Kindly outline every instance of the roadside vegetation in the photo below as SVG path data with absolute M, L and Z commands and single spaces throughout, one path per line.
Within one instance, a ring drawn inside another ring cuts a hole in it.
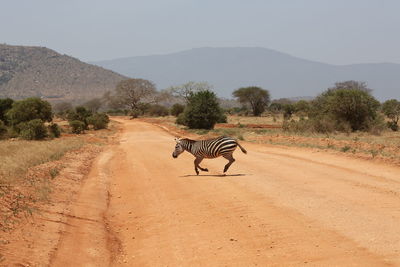
M 333 87 L 327 89 L 318 96 L 312 99 L 275 99 L 271 101 L 269 90 L 254 86 L 239 88 L 232 93 L 235 100 L 218 99 L 212 92 L 212 86 L 206 83 L 189 82 L 178 86 L 171 87 L 164 91 L 164 95 L 152 104 L 145 102 L 138 105 L 139 117 L 159 117 L 150 121 L 163 124 L 196 134 L 203 135 L 205 138 L 218 135 L 228 135 L 243 140 L 289 146 L 311 147 L 321 149 L 335 150 L 344 153 L 356 154 L 361 153 L 373 158 L 380 157 L 400 162 L 400 136 L 398 132 L 398 123 L 400 115 L 400 101 L 393 99 L 381 103 L 372 96 L 372 91 L 365 83 L 356 81 L 337 82 Z M 154 105 L 160 105 L 166 107 L 162 112 L 149 113 L 149 108 Z
M 58 166 L 45 171 L 36 176 L 28 173 L 32 168 L 50 162 L 60 160 L 67 152 L 81 149 L 87 142 L 85 136 L 74 135 L 74 133 L 82 133 L 89 130 L 94 131 L 107 128 L 109 123 L 109 118 L 107 114 L 89 110 L 84 107 L 78 107 L 74 108 L 69 104 L 60 105 L 56 115 L 50 103 L 39 98 L 29 98 L 17 101 L 8 98 L 0 100 L 0 207 L 0 231 L 5 231 L 12 228 L 13 224 L 22 216 L 30 215 L 34 210 L 37 204 L 48 200 L 48 196 L 51 191 L 51 180 L 56 178 L 62 166 Z M 72 120 L 82 126 L 82 131 L 77 131 L 73 126 Z

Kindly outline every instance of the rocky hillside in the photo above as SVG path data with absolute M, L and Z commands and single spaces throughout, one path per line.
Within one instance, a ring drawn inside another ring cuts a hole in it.
M 0 97 L 9 97 L 17 99 L 34 96 L 40 97 L 51 100 L 81 100 L 101 96 L 105 91 L 114 89 L 117 83 L 127 78 L 109 70 L 82 62 L 72 57 L 60 54 L 47 48 L 40 47 L 13 46 L 0 44 Z

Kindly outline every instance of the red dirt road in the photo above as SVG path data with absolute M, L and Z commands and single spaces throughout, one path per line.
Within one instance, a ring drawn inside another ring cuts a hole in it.
M 323 266 L 369 266 L 400 265 L 400 168 L 311 150 L 242 143 L 249 153 L 243 155 L 239 149 L 234 153 L 236 161 L 225 176 L 220 176 L 226 160 L 222 158 L 203 161 L 202 165 L 211 171 L 195 177 L 193 165 L 193 156 L 186 152 L 177 159 L 171 157 L 175 143 L 173 136 L 156 126 L 145 122 L 121 120 L 123 129 L 118 144 L 106 149 L 96 162 L 83 187 L 51 262 L 53 266 L 245 266 L 287 266 L 300 265 Z

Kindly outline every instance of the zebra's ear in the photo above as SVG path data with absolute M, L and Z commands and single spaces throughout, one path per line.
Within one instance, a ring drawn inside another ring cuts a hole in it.
M 179 143 L 180 139 L 177 137 L 174 139 L 176 143 Z

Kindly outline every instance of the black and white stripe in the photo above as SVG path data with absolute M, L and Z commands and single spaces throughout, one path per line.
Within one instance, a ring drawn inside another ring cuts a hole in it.
M 230 161 L 225 165 L 224 172 L 226 172 L 230 166 L 235 160 L 232 155 L 238 145 L 243 153 L 248 153 L 235 139 L 228 137 L 222 136 L 214 139 L 204 140 L 199 140 L 197 141 L 185 138 L 186 139 L 177 139 L 176 142 L 177 142 L 173 156 L 175 158 L 185 150 L 193 154 L 196 158 L 194 162 L 195 168 L 196 173 L 199 174 L 198 168 L 203 171 L 208 171 L 208 169 L 199 166 L 200 162 L 205 158 L 214 158 L 222 156 Z

